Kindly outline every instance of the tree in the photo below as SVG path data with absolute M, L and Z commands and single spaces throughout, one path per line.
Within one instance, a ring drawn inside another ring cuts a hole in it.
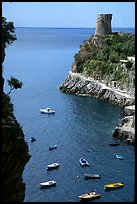
M 10 90 L 8 94 L 6 95 L 9 95 L 10 94 L 12 90 L 16 89 L 20 89 L 22 87 L 23 83 L 19 81 L 19 80 L 14 77 L 11 77 L 10 80 L 6 80 L 8 81 L 8 85 L 10 86 Z
M 2 41 L 4 45 L 4 47 L 8 47 L 6 46 L 10 44 L 14 42 L 13 41 L 17 40 L 15 33 L 14 29 L 15 30 L 13 22 L 7 22 L 7 18 L 3 17 L 2 18 Z
M 15 33 L 15 30 L 13 22 L 7 22 L 7 18 L 3 17 L 2 18 L 2 63 L 4 62 L 5 56 L 5 50 L 8 45 L 13 43 L 16 39 L 17 40 Z M 12 76 L 10 80 L 8 80 L 8 85 L 10 86 L 10 90 L 8 94 L 6 95 L 9 95 L 13 89 L 17 89 L 22 87 L 23 84 L 19 80 L 14 77 L 13 78 Z M 3 90 L 4 82 L 4 78 L 2 76 L 2 92 Z
M 7 18 L 3 17 L 2 18 L 2 64 L 5 58 L 5 49 L 8 45 L 12 43 L 16 40 L 17 40 L 15 33 L 14 29 L 15 30 L 13 22 L 7 22 Z

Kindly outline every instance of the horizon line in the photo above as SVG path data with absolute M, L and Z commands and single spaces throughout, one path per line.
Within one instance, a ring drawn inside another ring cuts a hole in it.
M 44 27 L 38 26 L 15 26 L 15 28 L 54 28 L 52 29 L 56 28 L 63 29 L 61 28 L 65 29 L 63 28 L 69 29 L 67 28 L 72 29 L 76 29 L 74 28 L 79 29 L 83 28 L 84 30 L 84 28 L 87 29 L 91 29 L 89 28 L 95 29 L 95 27 L 46 27 L 42 26 Z M 122 27 L 113 27 L 112 29 L 113 31 L 113 28 L 131 28 L 135 29 L 135 27 L 126 27 L 120 26 Z

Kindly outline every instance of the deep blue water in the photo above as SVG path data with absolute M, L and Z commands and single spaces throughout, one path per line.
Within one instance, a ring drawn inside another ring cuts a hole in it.
M 26 184 L 25 202 L 67 202 L 70 200 L 76 203 L 80 201 L 78 196 L 84 193 L 92 191 L 96 191 L 101 194 L 101 198 L 93 201 L 96 202 L 132 202 L 134 198 L 135 162 L 134 147 L 126 144 L 120 140 L 120 146 L 112 147 L 108 144 L 113 141 L 112 132 L 119 122 L 123 108 L 107 102 L 98 100 L 92 97 L 85 97 L 62 93 L 58 88 L 61 83 L 63 83 L 74 60 L 74 55 L 79 49 L 80 45 L 94 33 L 95 29 L 85 29 L 81 28 L 77 29 L 71 28 L 66 29 L 60 28 L 16 28 L 17 41 L 7 48 L 6 53 L 7 54 L 4 65 L 5 91 L 8 92 L 8 88 L 5 81 L 12 76 L 16 77 L 23 82 L 23 86 L 21 90 L 12 91 L 11 98 L 14 105 L 14 112 L 23 129 L 25 136 L 25 140 L 27 141 L 31 158 L 25 168 L 23 175 L 23 179 Z M 104 184 L 117 182 L 121 181 L 125 183 L 123 188 L 106 192 L 103 188 Z M 49 180 L 57 180 L 57 185 L 48 189 L 39 189 L 39 183 Z M 55 115 L 45 115 L 40 113 L 39 108 L 51 107 L 56 111 Z M 84 173 L 91 173 L 100 174 L 101 178 L 96 180 L 84 180 Z M 58 169 L 50 171 L 46 171 L 46 165 L 59 161 L 60 165 Z M 80 156 L 86 158 L 91 166 L 84 168 L 80 166 L 79 161 Z M 126 28 L 115 28 L 114 31 L 134 32 L 134 29 Z M 119 160 L 113 155 L 117 153 L 124 155 L 124 160 Z M 48 148 L 52 144 L 57 144 L 57 149 L 49 151 Z M 36 141 L 31 144 L 31 137 L 36 137 Z

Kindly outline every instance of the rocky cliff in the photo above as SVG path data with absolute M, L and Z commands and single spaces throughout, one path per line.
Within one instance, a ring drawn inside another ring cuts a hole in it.
M 22 176 L 25 166 L 29 160 L 30 158 L 28 146 L 25 140 L 25 137 L 21 127 L 13 114 L 11 114 L 12 106 L 11 102 L 10 104 L 10 99 L 3 92 L 2 97 L 2 108 L 3 106 L 2 113 L 3 111 L 2 118 L 2 164 L 1 162 L 2 170 L 2 202 L 23 202 L 25 195 L 25 184 L 23 181 Z
M 132 105 L 135 103 L 135 99 L 134 96 L 131 96 L 121 90 L 114 88 L 109 87 L 107 86 L 103 83 L 98 80 L 94 80 L 93 78 L 89 77 L 88 78 L 83 75 L 78 73 L 74 73 L 70 70 L 68 75 L 65 81 L 61 84 L 59 88 L 62 92 L 71 93 L 82 95 L 93 96 L 99 99 L 106 100 L 110 102 L 121 106 L 125 106 Z
M 74 57 L 75 59 L 69 72 L 65 80 L 59 87 L 62 92 L 71 93 L 82 95 L 93 96 L 97 98 L 102 100 L 106 100 L 110 102 L 124 107 L 126 106 L 130 106 L 135 104 L 135 45 L 135 35 L 128 33 L 115 33 L 111 32 L 111 19 L 112 15 L 108 14 L 103 15 L 99 15 L 97 19 L 96 34 L 92 35 L 89 39 L 84 41 L 82 45 L 80 46 L 80 50 L 76 53 Z M 120 134 L 117 127 L 117 131 L 115 131 L 115 136 L 126 139 L 133 139 L 132 144 L 134 144 L 134 131 L 132 131 L 133 135 L 131 137 L 127 130 L 125 135 L 125 133 Z M 128 117 L 128 126 L 129 130 L 131 125 L 132 127 L 133 125 Z M 123 128 L 118 129 L 125 132 L 125 127 Z M 126 124 L 127 119 L 123 120 Z M 105 26 L 108 25 L 108 27 Z
M 30 158 L 29 150 L 28 148 L 28 144 L 26 143 L 24 134 L 20 125 L 16 119 L 13 109 L 13 105 L 10 100 L 10 97 L 6 94 L 5 94 L 3 89 L 4 83 L 4 79 L 2 76 L 2 86 L 1 84 L 2 92 L 2 150 L 1 154 L 2 160 L 1 164 L 2 192 L 2 197 L 1 201 L 4 202 L 16 202 L 14 203 L 22 202 L 24 201 L 25 193 L 25 188 L 26 190 L 25 184 L 23 181 L 22 176 L 25 166 L 29 160 Z M 3 43 L 2 58 L 2 63 L 4 62 L 5 56 L 5 46 Z M 4 38 L 4 30 L 3 32 L 3 40 Z M 10 35 L 5 35 L 8 36 Z
M 124 109 L 123 116 L 119 124 L 115 129 L 113 135 L 113 137 L 123 140 L 128 143 L 134 145 L 135 143 L 135 105 L 131 106 L 126 106 Z

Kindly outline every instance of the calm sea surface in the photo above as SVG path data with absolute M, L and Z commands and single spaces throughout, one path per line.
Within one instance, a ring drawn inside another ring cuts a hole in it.
M 60 28 L 16 28 L 17 41 L 7 48 L 6 53 L 7 54 L 4 65 L 5 91 L 8 92 L 8 88 L 5 81 L 12 75 L 24 83 L 22 89 L 11 92 L 12 103 L 14 104 L 14 112 L 18 121 L 22 127 L 25 134 L 25 139 L 28 144 L 31 158 L 25 168 L 23 175 L 23 179 L 26 184 L 25 202 L 70 202 L 68 201 L 76 202 L 80 201 L 78 196 L 87 192 L 95 191 L 101 194 L 101 198 L 93 201 L 96 202 L 132 202 L 134 198 L 135 172 L 135 160 L 134 147 L 126 144 L 121 141 L 119 146 L 112 147 L 108 145 L 113 141 L 112 132 L 121 119 L 122 108 L 107 102 L 98 100 L 94 98 L 62 93 L 58 88 L 61 83 L 63 83 L 74 60 L 74 54 L 78 52 L 80 45 L 94 33 L 96 29 L 90 28 L 84 29 L 80 28 L 78 29 L 70 28 L 66 29 Z M 123 188 L 117 190 L 105 191 L 103 187 L 105 183 L 124 182 L 125 184 Z M 48 189 L 40 189 L 38 183 L 56 179 L 57 185 Z M 51 107 L 56 111 L 55 115 L 47 115 L 41 114 L 39 108 Z M 93 180 L 84 180 L 84 173 L 100 174 L 101 179 Z M 58 169 L 50 171 L 46 171 L 46 165 L 59 161 L 60 165 Z M 79 157 L 84 157 L 90 163 L 89 167 L 84 168 L 79 165 Z M 121 31 L 134 33 L 134 29 L 126 28 L 115 28 L 114 31 Z M 124 155 L 124 160 L 119 160 L 113 155 L 117 153 Z M 57 149 L 49 151 L 48 146 L 56 143 Z M 36 141 L 31 144 L 31 137 L 36 137 Z

